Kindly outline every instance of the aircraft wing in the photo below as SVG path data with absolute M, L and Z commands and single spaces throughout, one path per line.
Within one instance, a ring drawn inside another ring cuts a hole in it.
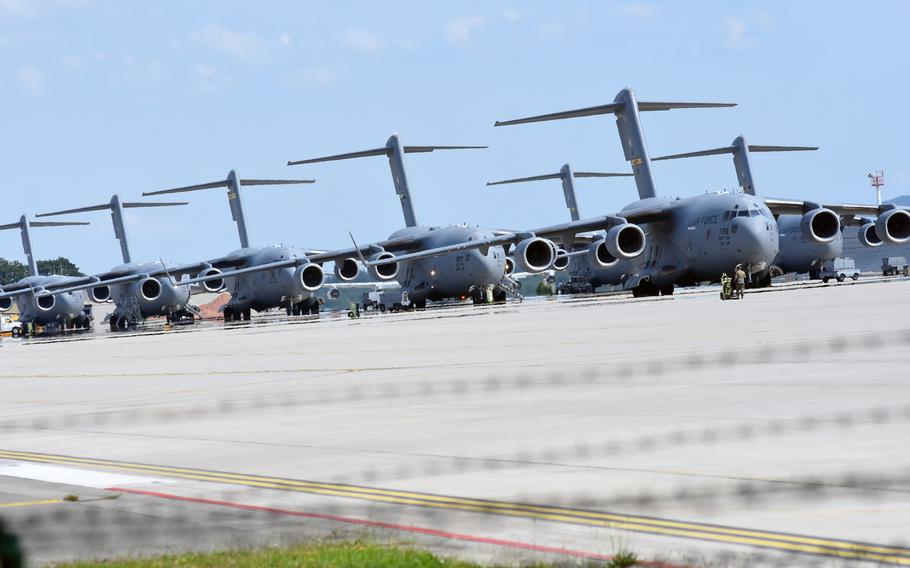
M 257 272 L 292 267 L 307 263 L 309 259 L 301 258 L 296 259 L 288 259 L 234 270 L 230 270 L 215 274 L 178 281 L 174 284 L 185 286 L 212 280 L 217 280 L 230 277 Z
M 623 217 L 615 216 L 598 216 L 532 230 L 530 232 L 537 236 L 550 239 L 560 240 L 565 246 L 571 246 L 571 242 L 574 242 L 580 233 L 587 233 L 595 231 L 603 231 L 608 230 L 615 226 L 626 224 L 627 220 Z
M 421 238 L 408 236 L 358 246 L 326 252 L 324 251 L 310 251 L 316 253 L 309 256 L 309 260 L 316 263 L 331 262 L 347 258 L 356 258 L 369 256 L 375 253 L 379 249 L 392 252 L 414 249 L 420 247 L 421 243 Z
M 896 207 L 890 204 L 882 205 L 848 204 L 837 204 L 817 203 L 794 199 L 763 198 L 763 200 L 773 214 L 777 215 L 784 214 L 794 214 L 801 215 L 814 208 L 819 206 L 830 209 L 841 216 L 869 215 L 876 216 Z
M 675 202 L 657 206 L 645 207 L 634 209 L 624 210 L 617 214 L 632 223 L 639 224 L 663 221 L 670 217 L 673 211 L 676 209 Z
M 507 233 L 502 235 L 496 236 L 490 238 L 473 241 L 466 241 L 452 245 L 422 250 L 376 261 L 368 261 L 366 266 L 374 266 L 404 261 L 410 261 L 445 255 L 451 253 L 495 246 L 500 246 L 510 244 L 520 240 L 530 235 L 523 235 L 520 233 Z

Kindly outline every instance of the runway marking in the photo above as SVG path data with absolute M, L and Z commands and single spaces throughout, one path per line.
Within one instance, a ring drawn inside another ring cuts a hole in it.
M 29 452 L 0 450 L 0 458 L 47 463 L 52 463 L 156 474 L 199 481 L 256 487 L 394 504 L 483 513 L 600 527 L 669 536 L 766 548 L 782 551 L 860 560 L 868 560 L 910 566 L 910 548 L 732 527 L 644 516 L 521 503 L 449 496 L 362 486 L 223 472 L 191 468 L 164 466 Z
M 107 490 L 185 502 L 234 508 L 238 509 L 271 513 L 290 516 L 320 519 L 350 524 L 408 532 L 441 538 L 530 550 L 538 552 L 596 560 L 611 561 L 612 556 L 592 552 L 533 544 L 522 542 L 440 530 L 430 528 L 328 514 L 286 509 L 227 501 L 191 497 L 161 492 L 115 487 L 111 487 Z M 657 561 L 640 561 L 639 565 L 654 568 L 685 568 L 680 566 Z
M 61 503 L 64 501 L 61 499 L 46 499 L 44 500 L 38 500 L 22 502 L 6 503 L 0 503 L 0 509 L 5 508 L 10 508 L 23 507 L 43 505 Z

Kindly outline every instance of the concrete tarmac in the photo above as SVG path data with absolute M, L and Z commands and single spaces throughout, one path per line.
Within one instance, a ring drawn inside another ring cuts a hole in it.
M 281 543 L 317 536 L 362 534 L 428 545 L 444 553 L 483 560 L 598 559 L 628 549 L 647 559 L 694 566 L 910 565 L 910 389 L 907 372 L 910 331 L 906 311 L 910 280 L 896 279 L 859 285 L 789 286 L 723 303 L 712 290 L 651 299 L 595 296 L 545 299 L 495 306 L 460 306 L 351 320 L 339 314 L 293 319 L 273 315 L 245 323 L 122 335 L 97 332 L 74 341 L 3 341 L 0 358 L 0 514 L 23 538 L 33 561 Z

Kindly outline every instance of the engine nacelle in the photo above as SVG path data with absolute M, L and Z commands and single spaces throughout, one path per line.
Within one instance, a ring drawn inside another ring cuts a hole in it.
M 386 281 L 394 279 L 397 275 L 399 268 L 399 264 L 397 261 L 369 267 L 369 273 L 374 280 Z M 396 255 L 386 251 L 373 254 L 368 260 L 374 262 L 379 260 L 394 259 Z
M 588 253 L 594 265 L 603 268 L 607 268 L 614 265 L 618 262 L 618 258 L 610 253 L 606 244 L 606 240 L 602 239 L 592 243 L 588 249 Z
M 215 293 L 222 291 L 225 286 L 224 278 L 218 278 L 204 281 L 199 284 L 208 292 Z M 223 275 L 222 271 L 216 268 L 209 268 L 197 275 L 197 277 L 218 276 Z
M 155 301 L 162 295 L 162 285 L 160 281 L 151 277 L 146 277 L 138 283 L 140 293 L 143 299 L 147 301 Z
M 553 262 L 553 267 L 555 270 L 562 271 L 566 269 L 569 265 L 570 258 L 567 251 L 560 247 L 556 248 L 555 256 Z
M 505 260 L 505 265 L 504 272 L 505 276 L 509 276 L 514 273 L 515 269 L 515 262 L 511 257 L 507 256 Z
M 861 244 L 867 247 L 877 247 L 883 244 L 877 233 L 876 227 L 874 222 L 866 223 L 859 229 L 858 237 Z
M 522 272 L 536 273 L 549 269 L 554 263 L 556 255 L 556 248 L 554 244 L 547 239 L 536 237 L 532 237 L 520 241 L 515 247 L 512 257 L 514 261 L 516 269 Z
M 8 297 L 0 299 L 0 312 L 6 312 L 12 309 L 13 305 L 13 298 Z
M 294 280 L 305 290 L 309 292 L 315 291 L 321 288 L 325 281 L 325 273 L 320 265 L 313 263 L 308 263 L 297 268 L 294 275 Z
M 834 240 L 840 232 L 840 218 L 834 211 L 824 208 L 816 208 L 804 214 L 800 222 L 800 227 L 801 233 L 806 240 L 810 242 L 823 244 L 828 243 Z
M 604 243 L 610 255 L 618 259 L 631 259 L 636 257 L 644 252 L 646 243 L 646 237 L 644 231 L 637 225 L 629 223 L 625 223 L 614 227 L 607 231 L 604 241 Z
M 335 261 L 334 272 L 335 276 L 341 281 L 351 281 L 357 278 L 360 273 L 360 264 L 356 258 L 346 258 L 339 261 Z
M 91 300 L 95 303 L 103 303 L 107 302 L 111 300 L 111 290 L 110 286 L 106 285 L 101 285 L 90 289 L 89 293 Z
M 879 238 L 885 243 L 890 244 L 901 244 L 910 240 L 910 211 L 902 209 L 892 209 L 881 214 L 875 222 L 875 228 Z
M 48 312 L 54 309 L 56 302 L 56 296 L 51 294 L 46 293 L 35 296 L 35 301 L 36 307 L 41 311 Z

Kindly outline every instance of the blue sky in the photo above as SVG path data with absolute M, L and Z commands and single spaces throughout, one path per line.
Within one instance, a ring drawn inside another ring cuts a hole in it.
M 0 0 L 0 85 L 3 224 L 23 213 L 104 202 L 116 191 L 129 200 L 146 191 L 215 180 L 234 167 L 244 177 L 316 177 L 314 186 L 249 189 L 245 196 L 253 243 L 328 248 L 347 246 L 349 229 L 361 242 L 383 238 L 403 223 L 384 158 L 288 168 L 287 160 L 378 147 L 395 131 L 409 144 L 489 144 L 490 149 L 409 156 L 409 174 L 420 221 L 434 224 L 461 223 L 520 228 L 548 225 L 567 218 L 558 182 L 489 189 L 485 181 L 554 172 L 567 160 L 578 170 L 627 171 L 610 116 L 492 129 L 494 120 L 606 103 L 623 87 L 633 87 L 641 100 L 733 101 L 738 108 L 650 113 L 642 118 L 651 155 L 722 146 L 741 133 L 752 143 L 820 145 L 819 153 L 755 156 L 759 191 L 767 195 L 837 201 L 872 201 L 866 173 L 885 169 L 885 197 L 910 193 L 910 166 L 904 134 L 910 124 L 906 102 L 909 2 L 492 2 L 273 2 L 53 0 Z M 222 255 L 238 245 L 223 191 L 188 193 L 188 208 L 129 212 L 136 259 L 194 260 Z M 90 213 L 91 227 L 35 230 L 38 257 L 66 255 L 88 271 L 103 271 L 116 263 L 120 255 L 107 216 Z M 686 195 L 737 186 L 731 158 L 722 156 L 657 164 L 656 177 L 661 194 Z M 628 178 L 579 181 L 581 214 L 612 213 L 636 197 L 634 185 Z M 16 233 L 0 233 L 0 256 L 22 258 Z

